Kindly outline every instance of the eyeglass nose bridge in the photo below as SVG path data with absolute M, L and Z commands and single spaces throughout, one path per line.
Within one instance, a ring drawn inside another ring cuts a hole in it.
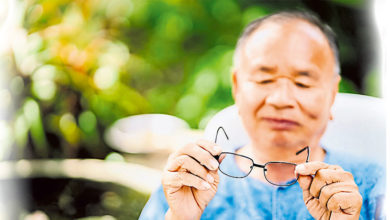
M 267 164 L 263 165 L 254 163 L 253 164 L 252 168 L 254 165 L 254 167 L 258 167 L 264 169 L 264 171 L 267 171 L 266 167 L 265 169 L 266 165 Z

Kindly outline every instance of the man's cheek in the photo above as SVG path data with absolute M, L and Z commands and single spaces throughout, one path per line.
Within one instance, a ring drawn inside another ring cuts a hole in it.
M 329 109 L 328 105 L 323 103 L 328 103 L 326 100 L 326 96 L 322 94 L 313 94 L 309 96 L 303 96 L 300 100 L 302 111 L 312 119 L 316 119 L 319 117 Z
M 256 113 L 256 112 L 261 106 L 263 102 L 264 98 L 260 94 L 253 92 L 251 92 L 247 91 L 249 92 L 245 94 L 247 95 L 240 97 L 242 98 L 239 105 L 243 107 L 241 108 L 244 108 L 250 112 L 247 113 L 251 112 L 251 114 Z

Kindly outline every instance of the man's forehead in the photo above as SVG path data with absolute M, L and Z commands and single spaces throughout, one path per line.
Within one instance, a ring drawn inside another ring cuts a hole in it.
M 249 43 L 260 43 L 270 39 L 276 40 L 277 39 L 283 40 L 288 36 L 295 34 L 306 35 L 310 40 L 314 41 L 319 44 L 323 45 L 324 44 L 328 44 L 326 37 L 319 28 L 308 22 L 302 19 L 296 18 L 291 18 L 289 19 L 280 19 L 276 20 L 276 19 L 266 21 L 262 24 L 249 36 L 245 46 L 251 47 L 253 45 L 246 45 Z
M 326 37 L 319 28 L 304 20 L 300 19 L 288 19 L 290 20 L 272 22 L 268 21 L 262 25 L 250 35 L 240 51 L 242 64 L 246 63 L 248 68 L 256 67 L 259 60 L 263 63 L 266 62 L 270 65 L 276 65 L 282 57 L 289 57 L 294 64 L 305 63 L 316 61 L 317 64 L 333 60 L 333 54 Z

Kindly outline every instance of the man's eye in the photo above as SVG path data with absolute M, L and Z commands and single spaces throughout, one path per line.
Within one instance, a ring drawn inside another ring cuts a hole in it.
M 268 84 L 274 82 L 271 80 L 261 80 L 263 81 L 258 81 L 258 84 Z
M 301 88 L 309 88 L 309 86 L 298 82 L 296 82 L 295 85 Z

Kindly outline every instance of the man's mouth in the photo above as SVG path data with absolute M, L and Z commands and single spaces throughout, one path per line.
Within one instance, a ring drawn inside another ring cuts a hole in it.
M 263 120 L 274 130 L 290 130 L 300 125 L 298 122 L 290 119 L 277 118 L 269 117 L 264 117 Z

